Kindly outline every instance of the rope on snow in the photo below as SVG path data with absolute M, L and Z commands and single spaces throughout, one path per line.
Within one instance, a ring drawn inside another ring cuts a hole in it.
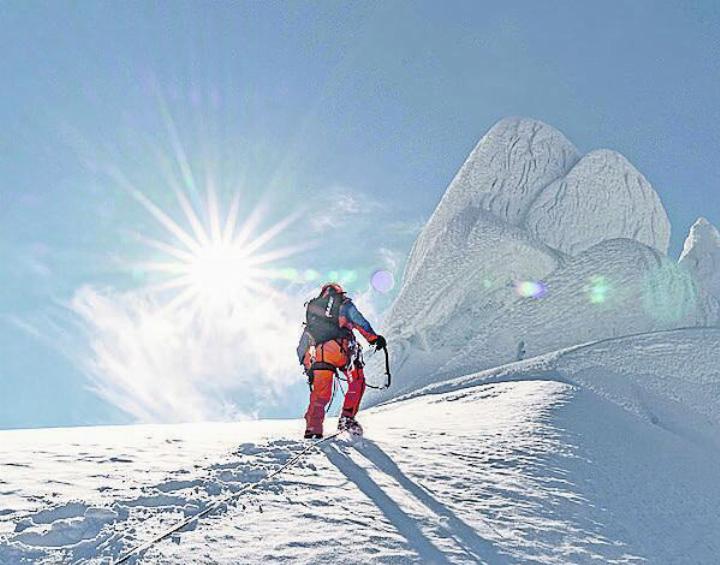
M 255 489 L 260 485 L 272 479 L 297 463 L 308 453 L 323 443 L 340 435 L 341 431 L 338 431 L 307 446 L 279 468 L 270 473 L 258 481 L 247 485 L 238 491 L 220 499 L 203 510 L 185 519 L 157 535 L 146 542 L 131 549 L 122 555 L 113 565 L 119 565 L 126 562 L 133 556 L 141 553 L 197 520 L 210 514 L 221 508 L 225 504 L 242 495 Z

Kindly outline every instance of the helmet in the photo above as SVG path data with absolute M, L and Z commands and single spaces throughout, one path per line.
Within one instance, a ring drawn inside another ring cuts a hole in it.
M 324 295 L 329 292 L 332 292 L 336 294 L 344 294 L 345 292 L 339 283 L 333 283 L 327 283 L 322 286 L 320 294 Z

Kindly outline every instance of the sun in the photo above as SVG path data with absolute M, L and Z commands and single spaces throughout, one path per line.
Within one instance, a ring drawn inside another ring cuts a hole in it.
M 199 251 L 187 265 L 187 272 L 189 279 L 189 284 L 198 296 L 227 296 L 233 293 L 236 289 L 241 290 L 245 288 L 257 274 L 253 272 L 248 258 L 240 247 L 219 242 L 215 242 L 203 247 Z
M 177 221 L 138 190 L 133 190 L 133 195 L 164 229 L 167 237 L 161 240 L 140 235 L 142 241 L 161 255 L 159 259 L 135 264 L 154 282 L 146 288 L 152 292 L 172 293 L 168 307 L 206 311 L 219 307 L 231 306 L 250 301 L 259 294 L 268 295 L 273 292 L 271 281 L 277 277 L 278 270 L 271 268 L 273 262 L 287 258 L 305 247 L 298 245 L 279 247 L 274 245 L 278 235 L 294 222 L 296 216 L 288 216 L 264 231 L 257 230 L 263 222 L 262 208 L 257 206 L 243 223 L 239 221 L 239 194 L 234 195 L 224 215 L 214 190 L 209 189 L 199 207 L 194 207 L 182 191 L 176 190 L 177 200 L 185 221 Z
M 127 265 L 132 274 L 143 279 L 145 291 L 162 297 L 168 308 L 183 308 L 189 311 L 208 311 L 215 307 L 235 306 L 242 301 L 247 306 L 257 296 L 278 297 L 273 285 L 277 279 L 288 281 L 287 272 L 295 270 L 286 265 L 277 267 L 276 263 L 315 246 L 315 242 L 307 240 L 286 245 L 279 245 L 279 236 L 303 214 L 304 207 L 271 224 L 263 204 L 241 209 L 241 192 L 236 192 L 222 202 L 216 190 L 221 169 L 216 159 L 201 160 L 200 171 L 196 171 L 180 138 L 177 125 L 162 94 L 158 91 L 159 112 L 166 125 L 170 147 L 156 147 L 160 160 L 158 167 L 165 179 L 161 189 L 172 191 L 178 205 L 165 209 L 159 206 L 117 165 L 108 162 L 103 168 L 114 182 L 132 196 L 158 223 L 164 232 L 161 236 L 136 233 L 137 238 L 149 248 L 153 259 L 133 262 Z M 241 187 L 244 183 L 233 177 L 224 181 Z

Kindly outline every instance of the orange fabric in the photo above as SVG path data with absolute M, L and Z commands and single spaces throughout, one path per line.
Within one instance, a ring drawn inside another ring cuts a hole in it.
M 306 425 L 306 430 L 315 433 L 322 434 L 326 407 L 332 396 L 334 375 L 334 371 L 328 370 L 315 370 L 309 404 L 308 408 L 305 415 Z
M 342 412 L 342 416 L 354 417 L 358 412 L 362 398 L 366 389 L 366 385 L 363 368 L 361 364 L 356 364 L 350 371 L 346 372 L 348 379 L 348 389 L 345 396 Z
M 322 362 L 331 364 L 338 370 L 342 370 L 348 379 L 348 389 L 343 403 L 342 416 L 355 416 L 359 408 L 366 387 L 363 369 L 358 363 L 349 370 L 347 368 L 350 360 L 348 350 L 349 344 L 346 339 L 341 342 L 329 341 L 319 345 L 315 349 L 315 359 L 312 358 L 311 351 L 307 352 L 304 358 L 304 365 L 308 371 L 314 362 Z M 318 368 L 313 370 L 313 377 L 309 403 L 305 416 L 307 432 L 322 434 L 326 408 L 332 397 L 333 382 L 336 371 L 328 369 Z
M 332 365 L 341 370 L 348 365 L 349 359 L 347 348 L 348 347 L 347 340 L 343 340 L 342 345 L 337 341 L 333 340 L 316 346 L 315 351 L 315 362 L 324 362 Z M 304 367 L 309 370 L 313 362 L 311 348 L 306 353 L 304 359 Z

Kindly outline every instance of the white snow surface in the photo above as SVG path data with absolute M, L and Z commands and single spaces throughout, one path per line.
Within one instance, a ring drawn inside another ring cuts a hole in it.
M 720 300 L 720 231 L 707 220 L 701 217 L 693 225 L 685 241 L 683 250 L 679 262 L 682 266 L 692 272 L 701 288 L 717 300 Z
M 647 180 L 625 157 L 612 150 L 595 150 L 584 156 L 569 173 L 541 191 L 533 203 L 525 218 L 525 224 L 530 233 L 550 246 L 571 255 L 576 255 L 605 240 L 619 238 L 634 239 L 666 254 L 670 237 L 670 223 L 666 212 L 657 194 Z
M 261 561 L 303 563 L 712 563 L 720 552 L 720 483 L 716 480 L 720 469 L 720 362 L 718 329 L 692 329 L 614 339 L 573 348 L 450 381 L 361 413 L 366 432 L 364 441 L 333 440 L 281 476 L 198 522 L 196 526 L 150 548 L 136 561 L 146 563 L 256 563 Z M 302 448 L 301 421 L 261 421 L 244 423 L 0 431 L 0 563 L 104 563 L 171 524 L 274 470 Z
M 522 249 L 516 242 L 506 239 L 501 243 L 485 238 L 479 238 L 487 244 L 487 262 L 479 261 L 476 269 L 460 278 L 434 279 L 426 275 L 435 287 L 426 290 L 417 283 L 402 290 L 388 320 L 387 334 L 398 389 L 369 394 L 371 402 L 386 400 L 398 393 L 406 393 L 437 381 L 497 366 L 517 360 L 521 348 L 526 358 L 577 344 L 607 338 L 677 328 L 714 325 L 718 319 L 717 310 L 697 288 L 690 274 L 664 255 L 634 240 L 622 239 L 603 241 L 576 257 L 564 258 L 532 248 L 524 255 L 512 251 Z M 540 297 L 518 297 L 513 288 L 513 272 L 528 275 L 520 278 L 541 279 L 547 291 Z M 415 317 L 399 309 L 406 302 L 417 303 L 416 311 L 423 314 Z M 369 375 L 382 372 L 376 356 L 369 361 Z M 444 315 L 423 316 L 430 306 L 444 309 Z M 417 286 L 426 294 L 427 304 L 413 291 Z M 489 288 L 482 284 L 482 278 L 494 276 L 493 283 Z
M 703 286 L 716 273 L 713 254 L 703 251 L 701 283 L 694 274 L 666 257 L 671 225 L 659 197 L 645 177 L 623 156 L 611 150 L 595 150 L 581 157 L 563 134 L 541 122 L 521 117 L 501 120 L 479 142 L 449 187 L 412 249 L 397 297 L 384 323 L 397 380 L 403 393 L 445 378 L 492 367 L 530 355 L 538 355 L 586 341 L 675 328 L 720 324 L 720 305 Z M 390 392 L 370 395 L 373 402 L 390 398 Z M 381 362 L 371 359 L 369 372 L 380 372 Z M 702 249 L 713 248 L 708 234 Z M 685 260 L 696 262 L 699 251 Z
M 410 280 L 433 262 L 433 246 L 458 216 L 469 220 L 466 210 L 470 209 L 483 210 L 512 226 L 520 226 L 533 201 L 543 188 L 569 171 L 579 158 L 577 151 L 570 141 L 559 131 L 539 121 L 526 118 L 505 118 L 490 129 L 473 150 L 451 183 L 442 199 L 416 242 L 406 269 L 405 280 Z

